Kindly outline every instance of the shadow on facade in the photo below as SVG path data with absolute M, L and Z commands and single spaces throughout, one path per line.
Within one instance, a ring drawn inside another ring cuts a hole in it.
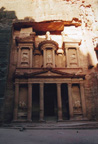
M 6 87 L 7 77 L 8 72 L 9 58 L 11 47 L 11 42 L 12 28 L 12 24 L 13 20 L 17 18 L 15 12 L 16 11 L 9 11 L 5 10 L 5 7 L 1 7 L 0 10 L 0 114 L 1 112 L 0 116 L 2 117 L 3 106 L 4 100 L 4 95 Z M 9 111 L 12 109 L 10 108 L 9 108 L 10 110 Z M 8 97 L 7 99 L 9 99 Z
M 14 21 L 18 21 L 18 19 L 15 11 L 10 11 L 6 10 L 6 8 L 2 6 L 0 9 L 0 121 L 6 121 L 7 118 L 7 122 L 12 120 L 13 116 L 12 117 L 13 109 L 13 99 L 14 93 L 12 92 L 13 86 L 12 77 L 10 77 L 12 73 L 9 76 L 9 70 L 10 52 L 12 48 L 12 39 L 13 29 L 13 25 Z M 25 16 L 24 21 L 30 21 L 31 19 L 30 17 L 26 17 Z M 33 18 L 32 21 L 34 21 Z

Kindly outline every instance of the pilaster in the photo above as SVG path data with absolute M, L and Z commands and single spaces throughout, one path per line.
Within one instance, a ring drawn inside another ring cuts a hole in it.
M 58 121 L 62 121 L 62 105 L 61 92 L 61 83 L 57 83 L 57 97 L 58 109 Z
M 70 119 L 74 118 L 73 117 L 73 107 L 72 94 L 72 84 L 70 83 L 68 83 L 68 92 L 69 104 L 69 111 Z

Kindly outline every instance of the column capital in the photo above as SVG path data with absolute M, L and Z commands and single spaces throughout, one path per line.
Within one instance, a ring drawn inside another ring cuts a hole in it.
M 44 85 L 44 83 L 40 83 L 40 87 L 43 87 Z
M 61 86 L 62 83 L 55 83 L 59 86 Z
M 29 49 L 33 49 L 33 46 L 29 46 Z
M 84 83 L 82 82 L 80 82 L 80 88 L 81 86 L 84 87 Z
M 72 83 L 68 83 L 68 86 L 71 87 L 72 87 Z
M 32 84 L 32 83 L 28 83 L 28 87 L 33 85 Z
M 19 79 L 15 79 L 15 84 L 19 84 Z
M 31 81 L 31 80 L 29 77 L 28 82 L 29 85 Z

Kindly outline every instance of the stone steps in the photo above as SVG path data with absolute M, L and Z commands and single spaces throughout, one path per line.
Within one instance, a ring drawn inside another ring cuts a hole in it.
M 67 129 L 98 129 L 98 122 L 57 122 L 59 123 L 53 122 L 48 122 L 46 123 L 19 123 L 3 124 L 2 123 L 1 128 L 9 129 L 13 129 L 26 130 L 55 130 L 64 129 L 62 130 Z

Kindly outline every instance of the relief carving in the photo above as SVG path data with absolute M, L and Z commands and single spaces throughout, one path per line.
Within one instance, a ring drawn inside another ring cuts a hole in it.
M 77 53 L 76 49 L 69 49 L 69 60 L 70 66 L 75 67 L 73 66 L 77 67 L 78 65 L 77 56 L 77 54 L 76 51 Z
M 28 63 L 28 54 L 27 53 L 23 53 L 22 57 L 22 61 L 26 63 Z
M 34 60 L 34 66 L 36 67 L 40 67 L 40 56 L 39 55 L 35 55 Z
M 19 108 L 23 108 L 21 109 L 27 108 L 27 106 L 25 102 L 24 101 L 20 101 L 19 104 Z
M 46 33 L 46 40 L 51 40 L 50 32 L 48 30 Z
M 52 50 L 47 50 L 46 53 L 47 53 L 46 62 L 46 66 L 52 66 L 53 64 L 53 54 Z
M 76 59 L 76 56 L 74 52 L 70 57 L 72 61 Z
M 73 109 L 75 114 L 82 114 L 81 100 L 80 93 L 80 87 L 79 89 L 78 85 L 73 85 L 72 88 L 73 102 Z
M 21 57 L 21 64 L 24 65 L 28 65 L 29 63 L 29 50 L 22 50 Z

